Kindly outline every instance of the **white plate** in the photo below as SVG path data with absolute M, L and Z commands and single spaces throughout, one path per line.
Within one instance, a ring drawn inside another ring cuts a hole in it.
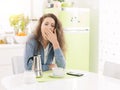
M 58 76 L 52 74 L 48 75 L 53 78 L 63 78 L 64 76 L 65 75 L 60 76 L 56 75 Z

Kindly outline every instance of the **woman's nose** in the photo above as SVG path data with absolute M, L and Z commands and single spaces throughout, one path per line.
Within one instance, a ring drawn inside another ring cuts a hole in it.
M 50 26 L 47 28 L 50 30 L 52 30 L 52 27 Z

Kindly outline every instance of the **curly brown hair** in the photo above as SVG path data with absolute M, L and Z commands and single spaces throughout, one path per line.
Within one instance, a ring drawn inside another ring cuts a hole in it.
M 38 24 L 35 30 L 35 38 L 38 44 L 38 51 L 41 47 L 40 43 L 41 45 L 40 41 L 42 41 L 42 36 L 41 29 L 41 25 L 45 18 L 49 17 L 53 18 L 55 22 L 55 26 L 57 37 L 60 47 L 64 54 L 65 55 L 66 48 L 65 47 L 65 41 L 64 34 L 61 22 L 59 20 L 55 15 L 51 13 L 46 13 L 48 14 L 45 14 L 39 19 Z

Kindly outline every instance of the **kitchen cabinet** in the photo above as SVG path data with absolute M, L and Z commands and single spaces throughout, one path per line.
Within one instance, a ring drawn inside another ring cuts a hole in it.
M 1 61 L 0 65 L 6 65 L 7 63 L 7 65 L 11 63 L 11 57 L 16 56 L 18 56 L 23 55 L 24 51 L 24 46 L 26 45 L 22 44 L 6 44 L 4 45 L 0 45 L 0 63 Z
M 19 56 L 23 55 L 24 51 L 24 44 L 1 44 L 0 47 L 0 82 L 2 78 L 6 76 L 11 75 L 13 74 L 12 67 L 11 58 L 14 56 Z M 1 81 L 0 84 L 0 90 L 4 90 L 1 84 Z

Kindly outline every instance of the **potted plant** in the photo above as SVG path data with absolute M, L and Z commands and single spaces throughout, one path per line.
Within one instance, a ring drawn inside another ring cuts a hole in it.
M 14 28 L 15 32 L 16 35 L 21 36 L 25 36 L 27 34 L 26 31 L 26 26 L 28 25 L 29 21 L 29 17 L 24 15 L 25 14 L 17 14 L 15 15 L 11 15 L 9 18 L 10 25 Z

